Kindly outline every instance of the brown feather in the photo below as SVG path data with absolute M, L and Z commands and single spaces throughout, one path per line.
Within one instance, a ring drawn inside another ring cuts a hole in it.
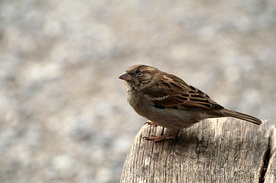
M 163 73 L 163 76 L 160 81 L 150 87 L 144 89 L 143 92 L 150 97 L 152 101 L 155 105 L 159 107 L 176 109 L 183 110 L 196 110 L 217 109 L 223 109 L 223 107 L 212 100 L 209 96 L 198 89 L 185 83 L 183 80 L 175 76 L 171 75 L 167 73 Z

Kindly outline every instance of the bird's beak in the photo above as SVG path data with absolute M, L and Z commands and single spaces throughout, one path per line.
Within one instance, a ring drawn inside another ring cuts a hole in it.
M 131 79 L 131 75 L 127 73 L 123 73 L 123 74 L 119 76 L 119 80 L 120 79 L 127 81 L 130 81 Z

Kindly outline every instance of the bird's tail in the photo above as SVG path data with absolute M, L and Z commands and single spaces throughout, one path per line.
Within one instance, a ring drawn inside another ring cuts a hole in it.
M 222 112 L 223 116 L 227 117 L 231 117 L 236 118 L 250 122 L 258 125 L 262 124 L 261 120 L 259 120 L 259 119 L 249 115 L 245 114 L 235 111 L 226 109 L 223 109 L 219 112 Z

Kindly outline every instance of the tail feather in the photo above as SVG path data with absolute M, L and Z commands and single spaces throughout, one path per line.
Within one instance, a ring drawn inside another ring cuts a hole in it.
M 224 116 L 228 117 L 232 117 L 247 121 L 258 125 L 262 124 L 261 120 L 259 120 L 259 119 L 249 115 L 245 114 L 235 111 L 226 109 L 222 109 L 222 111 L 220 112 L 222 112 Z

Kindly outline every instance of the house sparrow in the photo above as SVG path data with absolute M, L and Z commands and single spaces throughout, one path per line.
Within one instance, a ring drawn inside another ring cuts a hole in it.
M 209 118 L 228 117 L 232 117 L 247 121 L 255 124 L 260 125 L 261 121 L 254 117 L 231 110 L 226 109 L 211 99 L 208 95 L 196 88 L 184 82 L 183 80 L 176 76 L 159 70 L 153 67 L 145 65 L 135 65 L 128 68 L 119 78 L 126 81 L 127 87 L 126 91 L 127 93 L 127 99 L 130 104 L 138 114 L 152 121 L 147 123 L 151 125 L 157 125 L 165 127 L 168 129 L 162 136 L 156 136 L 152 135 L 144 138 L 148 140 L 152 140 L 156 142 L 166 139 L 171 139 L 175 138 L 176 132 L 184 128 L 189 127 L 203 119 Z

